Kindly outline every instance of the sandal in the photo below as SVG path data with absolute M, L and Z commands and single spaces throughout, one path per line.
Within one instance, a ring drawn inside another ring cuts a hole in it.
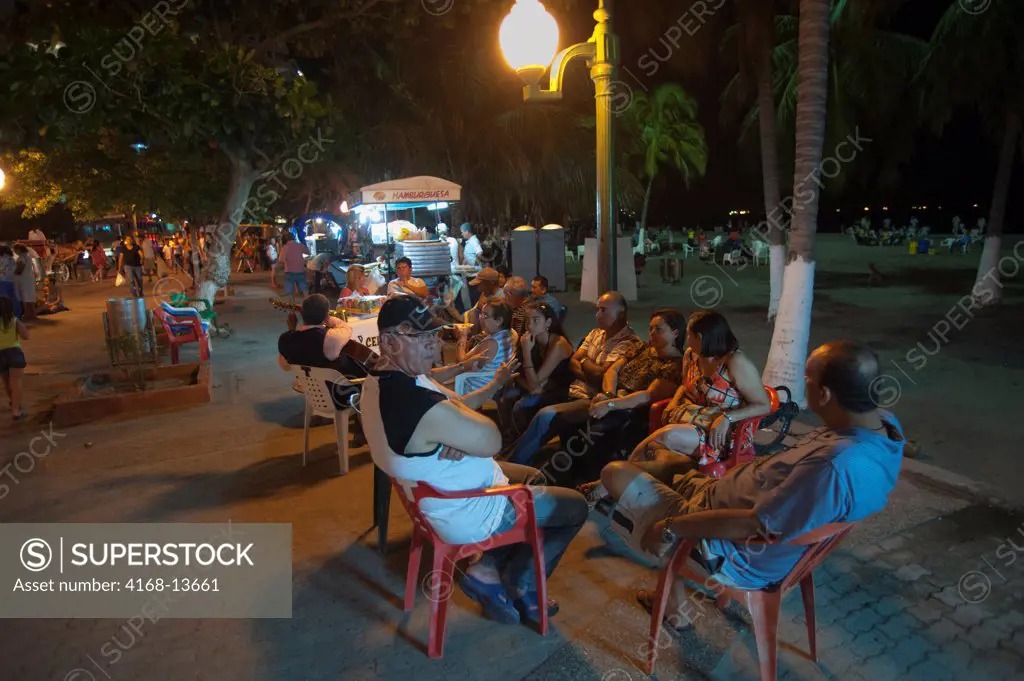
M 539 623 L 539 606 L 536 592 L 529 592 L 513 601 L 513 605 L 518 612 L 522 621 L 534 623 Z M 559 604 L 555 599 L 549 598 L 547 601 L 547 614 L 549 618 L 555 616 L 559 611 Z
M 672 614 L 666 613 L 663 619 L 662 627 L 675 636 L 679 636 L 689 629 L 694 628 L 693 620 L 689 617 L 678 617 Z M 653 615 L 654 604 L 653 606 L 654 594 L 645 590 L 641 590 L 636 593 L 636 601 L 651 615 Z M 678 626 L 669 621 L 673 617 L 684 620 Z
M 487 618 L 503 624 L 517 624 L 521 621 L 519 613 L 510 601 L 504 587 L 500 582 L 492 584 L 485 583 L 465 573 L 459 583 L 460 588 L 467 597 L 481 605 Z
M 590 509 L 594 509 L 602 500 L 609 497 L 607 491 L 603 486 L 600 480 L 577 486 L 576 491 L 583 495 Z

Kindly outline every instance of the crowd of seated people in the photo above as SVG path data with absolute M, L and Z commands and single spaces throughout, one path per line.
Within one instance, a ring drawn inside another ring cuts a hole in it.
M 503 302 L 492 302 L 484 304 L 479 312 L 478 318 L 481 332 L 469 340 L 465 347 L 460 343 L 458 350 L 458 361 L 475 361 L 481 366 L 475 371 L 483 375 L 468 377 L 466 381 L 467 391 L 471 392 L 480 388 L 491 380 L 500 367 L 514 357 L 518 343 L 518 336 L 512 328 L 512 311 L 508 305 Z
M 516 483 L 534 485 L 538 524 L 543 530 L 546 572 L 549 576 L 588 516 L 587 496 L 604 497 L 635 524 L 629 534 L 633 550 L 659 562 L 679 540 L 705 538 L 691 559 L 718 582 L 750 590 L 778 583 L 796 564 L 806 547 L 777 545 L 748 549 L 744 541 L 759 533 L 782 542 L 832 522 L 855 522 L 883 509 L 900 469 L 905 440 L 894 416 L 877 408 L 870 391 L 880 372 L 877 357 L 868 347 L 842 340 L 818 347 L 807 360 L 805 385 L 809 406 L 825 424 L 780 453 L 738 465 L 721 480 L 698 472 L 697 463 L 718 458 L 737 421 L 768 414 L 770 407 L 756 367 L 743 352 L 722 315 L 704 311 L 687 318 L 673 309 L 652 314 L 648 344 L 641 343 L 626 321 L 626 301 L 614 291 L 598 300 L 595 328 L 575 352 L 559 326 L 556 312 L 547 303 L 526 303 L 526 329 L 519 343 L 519 359 L 507 354 L 485 392 L 459 396 L 439 384 L 435 368 L 441 323 L 403 297 L 387 301 L 379 316 L 381 359 L 363 391 L 363 419 L 375 464 L 398 481 L 426 482 L 441 491 L 466 491 Z M 460 587 L 491 619 L 507 623 L 536 621 L 540 606 L 557 613 L 558 602 L 538 603 L 528 545 L 516 545 L 487 552 L 463 572 Z M 488 495 L 465 499 L 434 499 L 420 509 L 444 539 L 453 543 L 481 542 L 512 527 L 516 511 L 506 498 Z M 600 481 L 575 491 L 530 466 L 549 437 L 565 435 L 565 424 L 581 425 L 595 443 L 592 462 L 600 464 Z M 635 424 L 644 431 L 647 405 L 674 395 L 662 429 L 626 447 L 628 460 L 593 434 L 606 425 L 611 443 Z M 484 402 L 504 390 L 501 426 L 511 423 L 521 437 L 504 449 L 500 425 L 478 412 Z M 480 309 L 485 333 L 509 331 L 509 307 L 487 302 Z M 668 612 L 677 612 L 685 597 L 681 582 L 674 587 Z M 650 610 L 651 595 L 640 591 L 637 601 Z

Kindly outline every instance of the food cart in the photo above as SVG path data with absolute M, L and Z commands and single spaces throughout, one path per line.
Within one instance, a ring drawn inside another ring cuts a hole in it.
M 463 301 L 469 306 L 468 288 L 464 285 L 476 272 L 452 267 L 449 247 L 446 241 L 423 238 L 425 234 L 416 228 L 417 211 L 422 210 L 433 217 L 434 225 L 444 222 L 441 214 L 461 199 L 461 186 L 444 179 L 430 176 L 419 176 L 388 181 L 362 187 L 359 193 L 349 201 L 361 224 L 368 224 L 374 243 L 387 245 L 387 279 L 393 278 L 393 262 L 398 257 L 410 257 L 415 275 L 423 278 L 458 276 L 463 280 Z M 397 213 L 410 212 L 408 221 L 399 219 Z

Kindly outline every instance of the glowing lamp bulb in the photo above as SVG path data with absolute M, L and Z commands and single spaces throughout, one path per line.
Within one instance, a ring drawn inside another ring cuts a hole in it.
M 557 51 L 559 39 L 559 31 L 557 23 L 538 0 L 518 0 L 502 23 L 499 32 L 499 41 L 504 56 L 509 65 L 517 71 L 526 68 L 540 68 L 542 72 L 551 64 Z
M 4 187 L 6 179 L 5 180 L 5 175 L 4 171 L 0 168 L 0 190 Z

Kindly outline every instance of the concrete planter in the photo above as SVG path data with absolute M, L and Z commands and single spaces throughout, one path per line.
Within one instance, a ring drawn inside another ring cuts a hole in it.
M 116 370 L 91 375 L 78 382 L 75 387 L 60 396 L 56 401 L 53 422 L 56 427 L 71 426 L 117 416 L 134 416 L 157 411 L 208 404 L 212 396 L 211 365 L 207 362 L 153 367 L 146 367 L 146 390 L 137 390 L 124 371 Z

